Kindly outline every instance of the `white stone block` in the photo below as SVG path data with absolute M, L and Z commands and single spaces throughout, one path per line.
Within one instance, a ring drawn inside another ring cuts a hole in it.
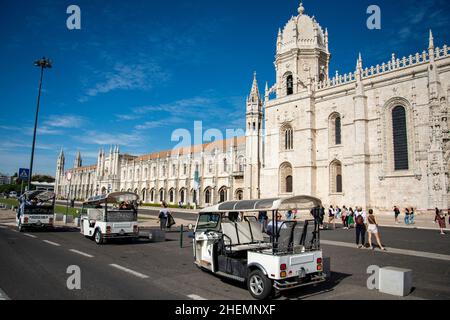
M 63 221 L 64 215 L 62 214 L 55 214 L 54 216 L 54 220 L 55 222 L 58 221 Z
M 72 215 L 64 215 L 63 219 L 63 223 L 66 224 L 73 223 L 74 219 Z
M 379 291 L 382 293 L 398 296 L 404 297 L 410 294 L 412 289 L 412 270 L 398 268 L 392 267 L 387 267 L 379 269 Z
M 149 240 L 153 242 L 164 242 L 166 239 L 166 232 L 161 230 L 156 230 L 150 230 L 149 233 Z

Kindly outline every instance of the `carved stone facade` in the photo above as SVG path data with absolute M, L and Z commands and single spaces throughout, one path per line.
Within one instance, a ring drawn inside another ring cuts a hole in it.
M 393 54 L 388 62 L 364 68 L 361 54 L 357 59 L 355 71 L 345 74 L 328 75 L 331 56 L 328 46 L 329 36 L 316 20 L 305 13 L 304 6 L 300 5 L 297 16 L 291 18 L 283 29 L 279 30 L 276 47 L 275 69 L 276 81 L 271 87 L 266 83 L 265 94 L 261 99 L 255 74 L 246 109 L 246 136 L 224 142 L 137 157 L 121 154 L 117 147 L 106 156 L 101 150 L 97 166 L 81 167 L 81 156 L 72 170 L 75 174 L 72 186 L 77 199 L 104 192 L 126 190 L 138 192 L 144 201 L 157 203 L 163 199 L 171 203 L 188 202 L 204 206 L 231 199 L 249 199 L 296 195 L 311 195 L 322 199 L 325 204 L 371 207 L 375 209 L 390 210 L 395 205 L 402 207 L 410 206 L 420 209 L 447 208 L 450 204 L 450 133 L 449 110 L 450 88 L 450 57 L 447 46 L 436 48 L 430 31 L 428 50 L 399 59 Z M 56 187 L 59 196 L 67 196 L 68 184 L 64 177 L 64 155 L 61 154 L 57 164 Z

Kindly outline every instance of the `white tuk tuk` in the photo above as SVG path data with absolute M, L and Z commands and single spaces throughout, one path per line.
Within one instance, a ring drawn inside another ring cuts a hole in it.
M 16 217 L 16 224 L 19 231 L 21 232 L 26 228 L 53 228 L 54 224 L 55 193 L 48 191 L 39 190 L 37 191 L 30 191 L 23 194 L 19 199 L 19 206 Z
M 235 201 L 227 202 L 205 209 L 201 211 L 196 225 L 193 246 L 195 264 L 202 269 L 224 277 L 247 283 L 248 290 L 253 297 L 259 300 L 264 300 L 272 296 L 276 292 L 319 283 L 326 281 L 326 277 L 323 269 L 323 258 L 320 246 L 320 232 L 317 219 L 307 221 L 303 224 L 292 221 L 281 221 L 269 224 L 268 230 L 264 230 L 263 224 L 259 223 L 255 215 L 259 212 L 271 212 L 273 222 L 279 213 L 295 210 L 314 212 L 321 204 L 321 200 L 308 196 L 297 197 L 246 201 Z
M 127 239 L 134 240 L 139 238 L 138 215 L 138 203 L 139 196 L 133 193 L 123 192 L 118 192 L 105 195 L 98 196 L 91 198 L 83 204 L 81 214 L 81 234 L 89 238 L 93 238 L 98 245 L 105 243 L 109 239 Z

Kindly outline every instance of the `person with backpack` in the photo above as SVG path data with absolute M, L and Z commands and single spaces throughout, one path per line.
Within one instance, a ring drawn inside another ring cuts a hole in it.
M 169 214 L 168 206 L 166 202 L 163 202 L 162 204 L 162 208 L 159 213 L 159 217 L 160 227 L 161 230 L 166 230 L 168 223 L 170 212 Z
M 355 213 L 356 233 L 356 244 L 358 249 L 366 247 L 365 246 L 365 240 L 366 228 L 367 218 L 366 214 L 362 209 L 362 207 L 357 207 L 357 211 Z M 360 238 L 361 240 L 361 245 L 360 242 Z

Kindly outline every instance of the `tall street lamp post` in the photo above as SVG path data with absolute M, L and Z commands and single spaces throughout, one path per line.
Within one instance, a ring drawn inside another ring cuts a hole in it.
M 31 155 L 30 168 L 28 183 L 28 191 L 32 190 L 31 189 L 31 185 L 33 169 L 34 156 L 36 139 L 37 128 L 38 122 L 38 118 L 40 106 L 40 101 L 42 85 L 44 69 L 48 68 L 52 68 L 52 64 L 50 60 L 43 57 L 43 58 L 35 62 L 34 65 L 41 68 L 40 80 L 39 87 L 39 91 L 38 95 L 36 112 L 35 119 L 32 148 Z

